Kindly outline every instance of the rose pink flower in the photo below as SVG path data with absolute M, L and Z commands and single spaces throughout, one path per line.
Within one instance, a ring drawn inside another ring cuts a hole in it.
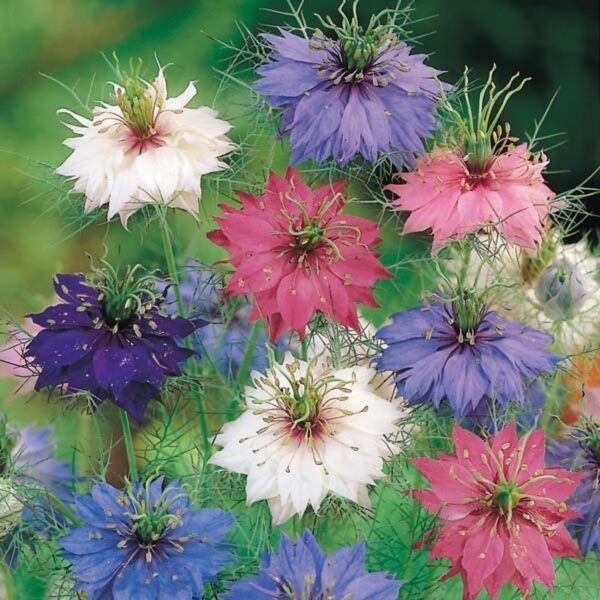
M 430 482 L 432 489 L 416 491 L 414 495 L 431 514 L 439 514 L 441 529 L 432 547 L 431 558 L 449 558 L 453 566 L 444 578 L 459 574 L 464 581 L 464 600 L 473 600 L 484 586 L 494 600 L 505 583 L 511 583 L 525 593 L 531 589 L 534 579 L 551 589 L 555 576 L 553 556 L 579 556 L 579 550 L 563 523 L 579 515 L 564 504 L 580 482 L 580 475 L 558 468 L 545 468 L 545 433 L 541 430 L 530 431 L 519 439 L 513 423 L 485 441 L 456 425 L 452 435 L 456 448 L 456 455 L 440 454 L 439 459 L 417 458 L 412 460 Z
M 253 196 L 239 191 L 242 209 L 222 205 L 224 216 L 216 219 L 220 229 L 210 232 L 208 238 L 232 254 L 230 262 L 236 269 L 225 291 L 229 295 L 253 295 L 255 303 L 249 320 L 266 319 L 271 341 L 276 341 L 287 331 L 296 331 L 301 338 L 311 318 L 319 312 L 347 327 L 360 330 L 356 302 L 377 307 L 372 290 L 375 282 L 391 275 L 380 263 L 373 247 L 380 241 L 377 224 L 365 219 L 340 213 L 346 202 L 341 192 L 345 182 L 339 181 L 311 190 L 295 169 L 289 168 L 284 179 L 271 172 L 264 195 Z
M 433 254 L 437 253 L 449 240 L 461 239 L 491 225 L 510 243 L 533 252 L 541 242 L 545 220 L 550 210 L 550 201 L 555 194 L 544 182 L 542 174 L 549 162 L 543 154 L 536 160 L 530 155 L 527 145 L 523 143 L 500 154 L 495 154 L 479 168 L 472 167 L 457 152 L 439 149 L 418 159 L 416 168 L 413 172 L 402 174 L 405 184 L 392 184 L 384 188 L 395 193 L 398 197 L 393 203 L 397 210 L 411 212 L 405 223 L 403 233 L 419 232 L 431 229 L 433 234 Z

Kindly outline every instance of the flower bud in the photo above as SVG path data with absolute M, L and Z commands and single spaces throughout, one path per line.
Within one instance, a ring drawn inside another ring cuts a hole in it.
M 548 317 L 558 320 L 568 320 L 574 317 L 582 306 L 586 293 L 582 275 L 578 268 L 563 258 L 555 261 L 541 273 L 536 286 L 536 297 L 543 305 L 544 311 Z
M 17 526 L 20 521 L 23 509 L 23 505 L 18 497 L 16 489 L 10 480 L 2 478 L 0 481 L 0 540 L 5 537 Z

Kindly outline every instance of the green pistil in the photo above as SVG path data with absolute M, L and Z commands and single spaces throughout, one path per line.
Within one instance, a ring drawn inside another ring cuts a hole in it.
M 148 84 L 141 78 L 142 64 L 141 59 L 136 62 L 130 59 L 129 72 L 121 70 L 117 60 L 116 71 L 121 83 L 122 88 L 116 92 L 115 98 L 122 112 L 124 121 L 140 141 L 151 139 L 156 133 L 154 126 L 155 99 L 153 99 L 148 89 Z
M 492 504 L 504 514 L 512 514 L 512 512 L 517 506 L 521 498 L 521 494 L 518 487 L 511 482 L 498 485 L 492 499 Z
M 106 321 L 110 326 L 127 324 L 134 314 L 133 305 L 132 301 L 124 293 L 116 293 L 114 296 L 110 296 L 106 298 L 103 304 L 103 308 Z
M 162 514 L 143 513 L 131 516 L 134 522 L 132 531 L 142 545 L 151 545 L 160 539 L 164 533 L 166 528 L 173 525 L 179 520 L 176 515 L 168 514 Z
M 103 312 L 105 321 L 108 326 L 118 328 L 128 324 L 136 314 L 143 314 L 162 301 L 162 296 L 155 291 L 156 276 L 148 273 L 144 273 L 141 265 L 127 268 L 124 273 L 120 273 L 106 261 L 102 261 L 102 268 L 93 269 L 91 285 L 100 292 L 99 299 L 102 303 Z
M 451 144 L 457 144 L 464 156 L 464 161 L 471 177 L 475 179 L 486 176 L 495 156 L 505 153 L 517 139 L 511 136 L 511 129 L 508 123 L 503 124 L 499 121 L 510 98 L 521 90 L 528 79 L 519 80 L 519 73 L 515 75 L 499 90 L 492 79 L 496 68 L 494 64 L 485 83 L 481 88 L 478 95 L 474 97 L 470 85 L 468 67 L 464 73 L 464 87 L 461 105 L 465 110 L 459 109 L 445 97 L 442 100 L 442 106 L 457 127 L 456 137 L 451 140 Z
M 345 59 L 347 71 L 357 74 L 364 74 L 364 72 L 373 62 L 377 58 L 378 46 L 376 42 L 367 39 L 355 38 L 343 40 L 341 43 Z
M 481 296 L 473 290 L 467 289 L 458 292 L 458 296 L 453 303 L 453 310 L 456 321 L 458 333 L 458 340 L 461 344 L 467 342 L 473 345 L 475 342 L 475 335 L 480 324 L 484 306 Z
M 467 139 L 465 143 L 466 155 L 466 163 L 469 173 L 472 177 L 483 176 L 486 174 L 491 164 L 494 155 L 491 141 L 488 136 L 481 136 L 473 135 L 471 139 Z
M 336 74 L 334 84 L 344 82 L 349 83 L 361 81 L 377 59 L 381 48 L 388 47 L 397 42 L 397 33 L 399 29 L 397 21 L 404 13 L 387 9 L 377 14 L 373 15 L 366 26 L 360 25 L 357 12 L 358 0 L 352 2 L 352 15 L 349 19 L 343 10 L 347 0 L 344 0 L 338 9 L 342 19 L 341 25 L 336 24 L 330 16 L 323 18 L 317 15 L 321 25 L 327 34 L 319 29 L 315 29 L 316 48 L 320 49 L 324 40 L 334 40 L 339 43 L 341 64 L 337 65 L 346 72 Z
M 148 91 L 140 81 L 128 80 L 125 85 L 124 91 L 117 92 L 116 97 L 117 102 L 129 127 L 139 140 L 147 140 L 152 138 L 156 133 L 154 126 L 154 114 L 155 104 Z
M 299 245 L 302 250 L 306 252 L 312 251 L 319 247 L 324 242 L 325 236 L 325 231 L 319 227 L 318 223 L 313 222 L 299 234 Z

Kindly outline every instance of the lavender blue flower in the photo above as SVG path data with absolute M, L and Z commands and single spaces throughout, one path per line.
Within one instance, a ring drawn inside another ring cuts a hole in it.
M 527 384 L 542 374 L 553 372 L 559 358 L 546 349 L 553 336 L 500 317 L 496 312 L 483 310 L 465 318 L 452 303 L 437 301 L 430 304 L 393 315 L 393 323 L 378 330 L 377 337 L 387 344 L 376 364 L 379 370 L 394 372 L 398 394 L 412 403 L 432 402 L 438 410 L 443 401 L 448 403 L 457 419 L 477 410 L 481 403 L 489 399 L 505 406 L 512 400 L 522 406 L 525 401 Z
M 330 157 L 344 166 L 358 154 L 375 164 L 380 153 L 388 154 L 397 165 L 404 163 L 412 164 L 414 155 L 424 152 L 423 139 L 428 138 L 437 125 L 435 115 L 437 100 L 443 86 L 435 79 L 441 72 L 425 65 L 426 54 L 411 54 L 412 48 L 397 38 L 393 19 L 385 24 L 379 17 L 373 17 L 367 29 L 360 26 L 355 15 L 352 20 L 345 18 L 342 27 L 328 26 L 331 37 L 316 29 L 310 40 L 280 28 L 279 35 L 263 34 L 272 49 L 267 63 L 256 70 L 261 77 L 254 88 L 266 97 L 269 105 L 283 110 L 280 125 L 280 135 L 290 135 L 292 165 L 311 158 L 320 164 Z
M 551 465 L 578 471 L 582 474 L 582 478 L 575 492 L 568 502 L 569 506 L 580 514 L 580 518 L 571 521 L 566 525 L 578 542 L 584 556 L 593 551 L 600 556 L 600 429 L 590 424 L 587 436 L 584 431 L 575 431 L 571 439 L 562 440 L 548 447 L 546 462 Z
M 306 530 L 303 535 L 294 545 L 283 533 L 278 552 L 263 557 L 258 576 L 246 579 L 234 584 L 229 592 L 223 596 L 223 600 L 288 600 L 309 598 L 335 600 L 396 600 L 402 582 L 393 579 L 385 573 L 367 573 L 365 567 L 365 553 L 364 544 L 340 549 L 328 556 L 321 550 L 310 531 Z
M 216 576 L 232 558 L 222 542 L 234 520 L 229 514 L 217 509 L 192 510 L 188 496 L 178 482 L 172 483 L 163 488 L 163 477 L 142 485 L 136 482 L 129 491 L 121 491 L 105 483 L 96 483 L 89 494 L 77 496 L 76 510 L 84 525 L 74 527 L 59 543 L 64 550 L 63 555 L 72 565 L 78 582 L 75 589 L 87 592 L 89 600 L 153 600 L 202 598 L 205 583 L 215 582 Z
M 202 325 L 203 321 L 193 321 L 164 313 L 164 297 L 154 291 L 152 280 L 137 280 L 128 274 L 122 282 L 107 272 L 103 272 L 106 278 L 92 281 L 79 274 L 56 275 L 54 285 L 56 293 L 64 301 L 37 314 L 29 315 L 33 322 L 43 328 L 27 345 L 25 357 L 38 372 L 35 389 L 60 387 L 67 392 L 88 391 L 99 401 L 110 399 L 130 414 L 137 422 L 141 422 L 148 403 L 160 394 L 164 377 L 182 375 L 180 364 L 193 355 L 193 351 L 180 347 L 176 341 L 185 338 Z

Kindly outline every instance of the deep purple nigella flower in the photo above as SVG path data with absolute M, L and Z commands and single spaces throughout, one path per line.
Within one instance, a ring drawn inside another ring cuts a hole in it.
M 86 591 L 88 600 L 168 600 L 189 600 L 203 597 L 204 584 L 215 581 L 216 576 L 231 559 L 231 555 L 226 551 L 223 540 L 234 520 L 229 514 L 217 509 L 192 510 L 189 499 L 179 482 L 172 483 L 163 488 L 163 477 L 143 484 L 136 483 L 127 491 L 121 491 L 105 483 L 95 483 L 90 495 L 78 495 L 76 502 L 77 513 L 84 525 L 73 527 L 69 535 L 59 541 L 64 557 L 72 563 L 77 583 L 74 589 Z
M 367 573 L 365 567 L 365 549 L 363 544 L 340 549 L 328 556 L 322 551 L 309 530 L 305 530 L 303 535 L 295 545 L 282 533 L 279 552 L 264 556 L 257 576 L 240 581 L 234 584 L 229 592 L 223 596 L 223 600 L 298 600 L 302 599 L 327 600 L 396 600 L 402 582 L 393 579 L 385 573 Z
M 457 419 L 477 409 L 480 403 L 491 399 L 503 406 L 514 400 L 521 405 L 525 402 L 527 384 L 543 373 L 552 373 L 559 358 L 546 350 L 553 336 L 500 317 L 497 313 L 483 309 L 468 309 L 468 301 L 461 308 L 455 303 L 438 301 L 394 315 L 392 324 L 379 330 L 376 336 L 387 344 L 377 363 L 378 370 L 394 371 L 398 394 L 412 403 L 432 402 L 437 409 L 443 401 L 449 403 Z
M 547 464 L 582 472 L 582 478 L 575 492 L 568 501 L 569 506 L 580 514 L 580 518 L 571 521 L 566 525 L 578 542 L 582 553 L 586 555 L 593 550 L 600 557 L 600 429 L 597 424 L 589 423 L 581 430 L 577 430 L 573 432 L 571 439 L 566 439 L 549 446 L 547 452 Z
M 396 22 L 404 13 L 389 10 L 372 18 L 367 28 L 361 27 L 355 14 L 351 20 L 345 17 L 341 27 L 323 23 L 330 35 L 316 29 L 310 39 L 280 28 L 280 35 L 263 34 L 272 48 L 268 63 L 256 69 L 261 78 L 255 85 L 255 89 L 266 97 L 271 106 L 283 109 L 280 126 L 281 135 L 290 135 L 292 165 L 311 158 L 320 163 L 331 157 L 343 165 L 359 154 L 372 163 L 377 161 L 379 153 L 389 154 L 397 166 L 404 162 L 412 164 L 413 155 L 424 152 L 423 139 L 428 138 L 436 126 L 435 111 L 442 84 L 435 79 L 441 72 L 425 65 L 426 54 L 411 54 L 412 48 L 397 38 L 401 26 Z
M 122 280 L 113 269 L 105 264 L 105 268 L 95 272 L 95 278 L 87 279 L 81 274 L 56 275 L 54 285 L 56 292 L 63 302 L 29 317 L 43 329 L 27 345 L 25 357 L 39 372 L 35 386 L 36 390 L 46 387 L 53 388 L 61 387 L 66 392 L 88 391 L 100 401 L 110 399 L 130 414 L 136 421 L 141 422 L 148 402 L 159 395 L 164 377 L 182 375 L 180 364 L 195 353 L 179 346 L 176 341 L 184 339 L 202 325 L 202 321 L 194 322 L 165 312 L 164 295 L 154 290 L 154 278 L 148 276 L 139 278 L 135 277 L 136 268 L 129 269 Z

